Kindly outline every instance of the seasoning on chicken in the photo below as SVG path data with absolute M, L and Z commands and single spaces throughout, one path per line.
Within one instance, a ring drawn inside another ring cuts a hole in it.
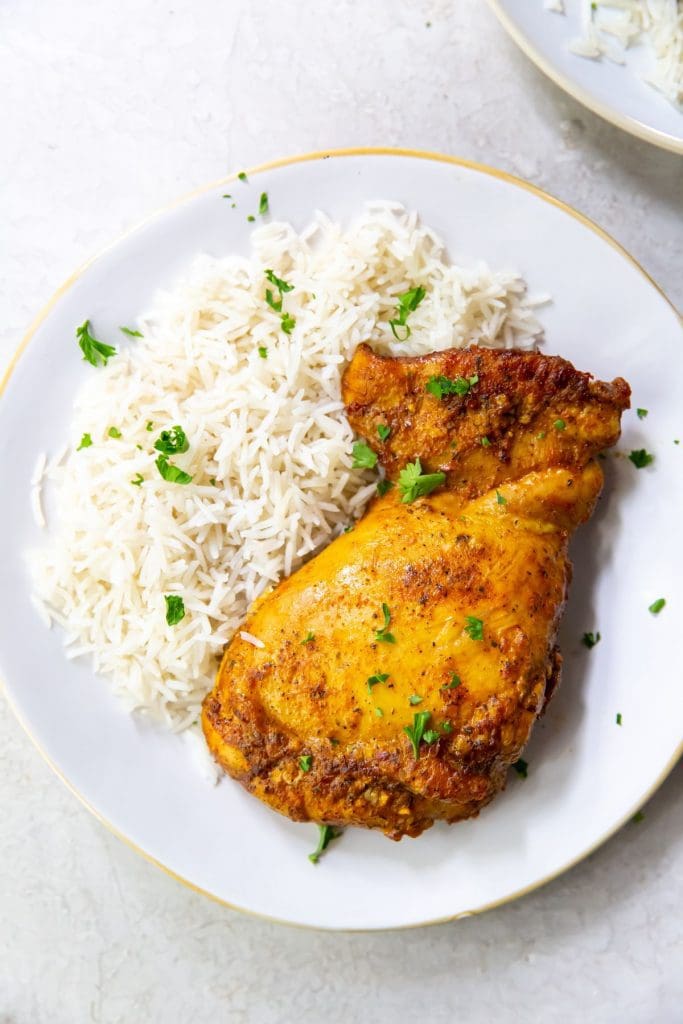
M 203 726 L 210 749 L 226 771 L 267 804 L 294 819 L 381 829 L 390 837 L 417 836 L 437 819 L 453 822 L 476 815 L 504 786 L 508 767 L 517 761 L 559 678 L 561 658 L 555 642 L 572 571 L 566 552 L 572 530 L 591 515 L 604 478 L 595 455 L 619 439 L 621 412 L 630 405 L 626 381 L 597 382 L 561 358 L 519 351 L 453 350 L 418 358 L 383 358 L 361 344 L 344 376 L 343 395 L 351 425 L 375 451 L 394 487 L 373 502 L 362 521 L 253 605 L 242 630 L 262 643 L 258 648 L 238 633 L 227 647 L 214 689 L 204 702 Z

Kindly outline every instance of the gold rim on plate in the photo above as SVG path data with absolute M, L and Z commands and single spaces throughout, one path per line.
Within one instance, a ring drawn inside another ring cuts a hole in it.
M 487 0 L 490 7 L 512 39 L 528 58 L 548 77 L 559 87 L 580 103 L 605 120 L 622 130 L 642 140 L 679 155 L 683 154 L 683 139 L 652 127 L 632 116 L 620 113 L 610 108 L 573 80 L 562 73 L 534 46 L 503 7 L 500 0 Z
M 357 929 L 306 925 L 274 917 L 233 904 L 179 875 L 133 841 L 94 808 L 54 763 L 33 734 L 11 696 L 3 679 L 0 683 L 8 704 L 24 731 L 52 770 L 93 816 L 99 820 L 109 831 L 139 855 L 191 890 L 209 898 L 223 906 L 272 923 L 284 924 L 311 931 L 366 932 L 411 929 L 450 922 L 485 912 L 527 895 L 565 873 L 591 854 L 616 833 L 655 792 L 665 780 L 683 754 L 683 741 L 659 777 L 632 808 L 587 849 L 554 872 L 506 896 L 470 910 L 409 925 Z M 429 160 L 466 168 L 507 182 L 530 192 L 574 218 L 607 242 L 639 271 L 671 308 L 680 320 L 680 315 L 666 294 L 630 253 L 596 223 L 558 198 L 522 179 L 487 165 L 440 153 L 402 148 L 374 147 L 360 147 L 316 151 L 263 163 L 245 171 L 249 177 L 278 168 L 331 157 L 366 156 L 395 156 Z M 38 328 L 59 300 L 93 263 L 141 227 L 192 199 L 235 180 L 237 172 L 203 186 L 187 194 L 138 223 L 86 262 L 59 287 L 32 323 L 17 349 L 0 383 L 0 398 L 20 358 Z

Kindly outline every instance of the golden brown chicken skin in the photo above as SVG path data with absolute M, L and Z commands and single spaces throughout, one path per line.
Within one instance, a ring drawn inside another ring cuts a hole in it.
M 376 450 L 390 480 L 397 481 L 401 468 L 419 457 L 424 472 L 445 472 L 445 486 L 406 504 L 398 486 L 372 503 L 363 520 L 253 606 L 242 628 L 264 644 L 257 648 L 237 634 L 227 647 L 214 689 L 204 703 L 203 726 L 209 746 L 221 766 L 261 800 L 295 820 L 379 828 L 391 837 L 416 836 L 438 819 L 453 822 L 475 815 L 502 788 L 558 678 L 561 660 L 554 644 L 571 574 L 566 548 L 573 528 L 589 517 L 602 487 L 602 471 L 592 456 L 618 439 L 621 413 L 629 404 L 626 382 L 597 383 L 562 359 L 515 351 L 498 352 L 475 348 L 404 359 L 383 358 L 361 345 L 344 376 L 343 395 L 351 424 Z M 467 382 L 466 393 L 435 395 L 426 387 L 435 377 Z M 383 443 L 376 430 L 383 424 L 392 430 Z

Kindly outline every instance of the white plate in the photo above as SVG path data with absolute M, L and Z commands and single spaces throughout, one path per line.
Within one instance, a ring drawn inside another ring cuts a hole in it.
M 39 451 L 56 451 L 65 435 L 74 393 L 91 369 L 80 360 L 73 328 L 91 317 L 105 339 L 146 308 L 155 289 L 172 281 L 196 253 L 246 252 L 250 236 L 243 203 L 235 212 L 220 198 L 226 183 L 215 184 L 138 228 L 76 275 L 43 313 L 8 381 L 0 409 L 0 452 L 5 487 L 0 509 L 0 667 L 14 708 L 49 762 L 89 807 L 119 834 L 172 873 L 233 906 L 284 921 L 327 928 L 369 929 L 408 926 L 475 912 L 532 889 L 576 862 L 622 824 L 668 773 L 680 751 L 683 693 L 680 676 L 681 530 L 683 447 L 673 445 L 683 426 L 674 391 L 683 377 L 683 350 L 678 317 L 660 292 L 624 251 L 584 219 L 528 185 L 488 169 L 426 154 L 357 151 L 287 160 L 249 172 L 252 197 L 267 189 L 272 213 L 302 228 L 317 207 L 337 218 L 350 218 L 368 198 L 390 197 L 420 211 L 425 221 L 446 237 L 453 259 L 521 269 L 533 290 L 552 292 L 556 302 L 544 311 L 548 353 L 560 353 L 604 379 L 621 373 L 634 385 L 634 404 L 651 410 L 646 421 L 626 413 L 622 451 L 645 446 L 657 454 L 654 466 L 637 472 L 627 459 L 608 458 L 606 494 L 592 522 L 580 530 L 574 546 L 575 576 L 562 636 L 566 667 L 562 686 L 528 749 L 529 778 L 511 777 L 508 788 L 478 819 L 453 827 L 437 826 L 418 840 L 394 844 L 379 834 L 349 829 L 316 867 L 306 859 L 318 835 L 314 826 L 295 824 L 267 809 L 227 778 L 215 789 L 203 782 L 178 739 L 146 728 L 123 712 L 88 664 L 66 661 L 58 631 L 47 632 L 31 606 L 22 552 L 40 539 L 29 513 L 30 478 Z M 604 640 L 590 652 L 580 645 L 582 632 L 599 628 Z M 648 612 L 648 604 L 663 595 L 669 603 L 657 619 Z
M 542 0 L 489 0 L 490 5 L 511 36 L 530 59 L 559 86 L 595 113 L 632 134 L 673 152 L 683 153 L 683 113 L 639 76 L 652 66 L 650 50 L 642 45 L 635 46 L 626 53 L 626 66 L 617 65 L 605 58 L 595 61 L 579 57 L 569 51 L 567 44 L 581 35 L 578 12 L 578 0 L 566 0 L 567 12 L 565 16 L 544 9 Z

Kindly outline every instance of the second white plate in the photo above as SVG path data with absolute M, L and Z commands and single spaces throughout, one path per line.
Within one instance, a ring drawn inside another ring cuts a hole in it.
M 576 56 L 568 48 L 570 41 L 581 36 L 577 0 L 566 0 L 567 14 L 562 15 L 545 10 L 542 0 L 489 0 L 490 5 L 507 31 L 530 59 L 561 88 L 595 113 L 628 132 L 663 148 L 683 155 L 683 113 L 640 77 L 651 66 L 652 56 L 645 46 L 636 46 L 627 52 L 626 66 L 617 65 L 605 58 L 595 61 Z

